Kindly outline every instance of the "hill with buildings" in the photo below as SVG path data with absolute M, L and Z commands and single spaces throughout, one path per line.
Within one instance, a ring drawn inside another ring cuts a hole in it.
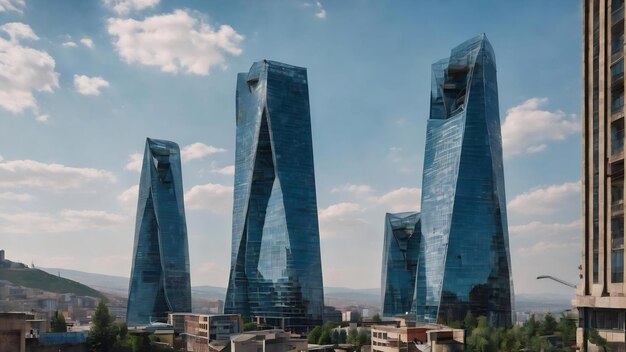
M 14 265 L 0 267 L 0 280 L 5 280 L 19 286 L 55 293 L 71 293 L 82 296 L 86 296 L 104 299 L 104 295 L 99 291 L 78 282 L 65 278 L 53 275 L 44 271 L 37 269 L 28 267 L 20 263 L 14 263 L 5 260 L 3 263 L 9 262 Z

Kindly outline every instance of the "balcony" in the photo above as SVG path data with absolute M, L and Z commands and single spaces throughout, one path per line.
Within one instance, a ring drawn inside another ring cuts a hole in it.
M 609 177 L 616 178 L 623 177 L 624 173 L 623 152 L 622 154 L 622 158 L 617 160 L 611 160 L 611 163 L 609 163 L 608 172 L 607 176 Z

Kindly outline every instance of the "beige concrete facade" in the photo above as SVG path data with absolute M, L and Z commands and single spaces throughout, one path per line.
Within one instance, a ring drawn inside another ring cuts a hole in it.
M 464 329 L 453 329 L 446 326 L 434 324 L 429 324 L 416 327 L 410 327 L 406 326 L 398 327 L 382 325 L 376 325 L 371 327 L 371 352 L 398 352 L 402 351 L 411 352 L 427 351 L 432 352 L 441 352 L 464 351 L 465 333 Z
M 586 343 L 589 330 L 595 329 L 610 342 L 613 350 L 624 351 L 626 347 L 624 327 L 626 323 L 626 292 L 624 270 L 624 106 L 624 0 L 583 0 L 582 12 L 583 64 L 583 89 L 582 112 L 583 156 L 582 188 L 583 220 L 581 281 L 578 286 L 575 304 L 579 310 L 580 322 L 577 334 L 577 343 L 582 350 L 594 350 L 596 346 Z

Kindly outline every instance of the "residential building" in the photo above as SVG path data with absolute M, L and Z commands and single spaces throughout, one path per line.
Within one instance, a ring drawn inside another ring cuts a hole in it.
M 302 352 L 308 350 L 308 344 L 306 339 L 295 337 L 288 333 L 282 330 L 275 329 L 273 330 L 249 331 L 232 337 L 230 351 L 233 352 Z
M 307 77 L 307 69 L 272 61 L 264 60 L 253 64 L 249 72 L 238 74 L 236 108 L 236 148 L 231 263 L 229 282 L 223 313 L 236 313 L 255 319 L 259 316 L 269 326 L 282 327 L 290 331 L 304 332 L 314 325 L 321 325 L 323 319 L 324 303 L 317 207 Z
M 581 280 L 577 288 L 575 303 L 579 312 L 579 326 L 576 343 L 584 350 L 589 350 L 593 346 L 587 341 L 592 328 L 608 341 L 611 351 L 626 351 L 626 287 L 624 279 L 624 30 L 624 0 L 584 0 L 582 8 L 583 14 L 583 94 L 582 105 L 583 173 L 582 177 L 583 221 Z
M 416 212 L 407 212 L 394 214 L 386 213 L 385 220 L 381 282 L 382 316 L 387 317 L 408 314 L 412 307 L 415 292 L 416 270 L 419 257 L 420 235 L 420 214 Z
M 433 323 L 439 321 L 462 320 L 469 310 L 476 316 L 486 316 L 491 326 L 508 327 L 512 325 L 513 292 L 509 249 L 500 119 L 499 112 L 495 54 L 485 35 L 481 34 L 452 49 L 450 56 L 433 64 L 432 71 L 430 114 L 427 125 L 422 187 L 420 260 L 417 268 L 415 309 L 417 321 Z
M 135 234 L 134 250 L 127 309 L 127 321 L 129 325 L 137 325 L 148 324 L 152 321 L 166 321 L 168 312 L 191 312 L 191 292 L 187 233 L 184 206 L 180 149 L 175 142 L 147 138 L 140 179 Z
M 210 345 L 217 341 L 222 342 L 222 345 L 226 345 L 232 335 L 243 333 L 243 321 L 240 315 L 236 314 L 219 314 L 213 315 L 186 313 L 170 313 L 168 316 L 168 325 L 172 326 L 175 333 L 183 336 L 187 346 L 187 351 L 207 351 L 211 350 Z
M 464 351 L 465 333 L 464 329 L 453 329 L 446 326 L 435 324 L 428 324 L 416 327 L 406 326 L 397 327 L 385 325 L 376 325 L 371 328 L 371 352 L 415 352 L 419 351 L 438 352 Z

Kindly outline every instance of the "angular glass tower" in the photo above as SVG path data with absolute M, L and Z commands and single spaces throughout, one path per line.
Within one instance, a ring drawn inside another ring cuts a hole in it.
M 495 54 L 486 36 L 482 34 L 452 49 L 450 57 L 432 64 L 431 102 L 430 115 L 428 120 L 422 184 L 421 225 L 422 240 L 416 285 L 416 305 L 417 321 L 462 320 L 469 309 L 476 316 L 485 315 L 492 326 L 505 327 L 512 325 L 513 288 L 512 288 L 502 151 Z
M 388 317 L 399 315 L 404 315 L 411 311 L 415 292 L 416 271 L 419 258 L 420 235 L 420 213 L 414 212 L 406 212 L 394 214 L 387 213 L 385 217 L 385 229 L 383 251 L 381 290 L 383 316 Z
M 191 292 L 187 232 L 184 207 L 180 152 L 178 144 L 172 142 L 147 138 L 140 180 L 136 221 L 133 264 L 131 274 L 127 312 L 127 324 L 132 325 L 139 325 L 167 319 L 167 312 L 191 312 Z
M 293 331 L 303 331 L 322 322 L 324 306 L 319 234 L 307 78 L 307 69 L 265 60 L 253 64 L 249 72 L 238 74 L 236 106 L 236 147 L 235 180 L 232 237 L 231 268 L 224 313 L 240 313 L 247 317 L 262 317 L 267 325 L 280 326 Z

